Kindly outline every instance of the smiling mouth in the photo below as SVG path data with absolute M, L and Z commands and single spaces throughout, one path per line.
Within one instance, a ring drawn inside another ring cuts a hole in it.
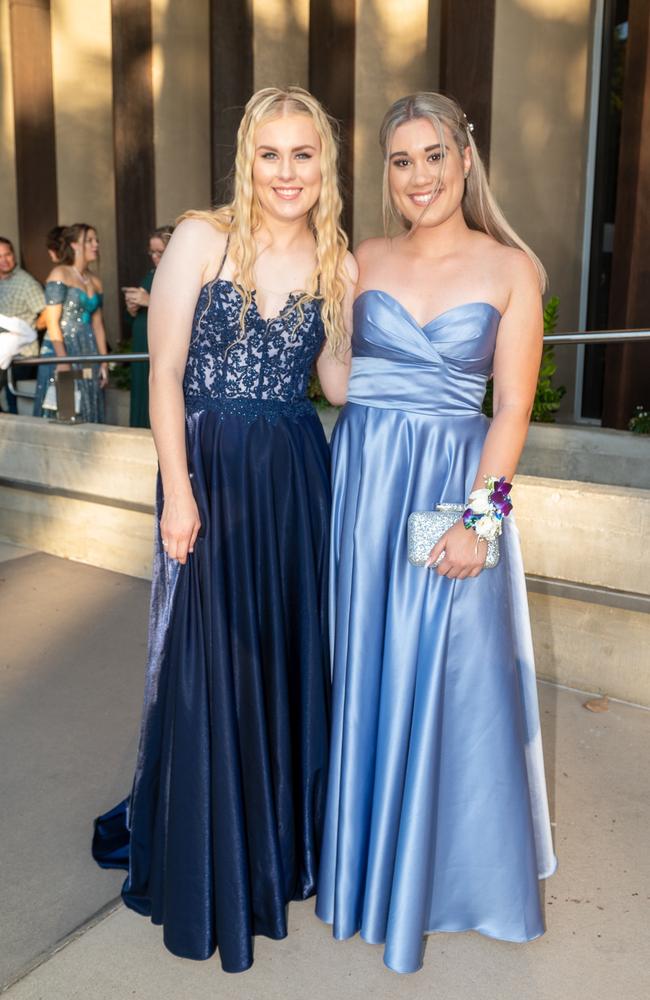
M 431 191 L 427 192 L 409 194 L 408 197 L 419 207 L 425 208 L 437 199 L 442 190 L 440 189 L 435 192 Z
M 286 187 L 284 188 L 276 187 L 272 189 L 278 196 L 284 200 L 293 200 L 301 194 L 303 188 L 295 187 Z

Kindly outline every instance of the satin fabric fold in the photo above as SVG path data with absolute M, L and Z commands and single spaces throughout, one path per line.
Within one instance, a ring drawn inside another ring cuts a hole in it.
M 184 380 L 187 463 L 202 527 L 185 566 L 167 558 L 161 545 L 159 522 L 163 501 L 159 482 L 148 662 L 143 715 L 135 778 L 130 798 L 97 821 L 93 849 L 99 863 L 121 865 L 128 854 L 128 874 L 122 893 L 126 905 L 161 925 L 167 949 L 184 958 L 206 959 L 218 948 L 223 970 L 239 973 L 253 961 L 253 934 L 282 939 L 287 933 L 286 908 L 290 899 L 304 899 L 315 892 L 324 814 L 330 719 L 330 682 L 327 610 L 330 506 L 329 451 L 321 424 L 306 395 L 310 372 L 325 340 L 319 300 L 309 299 L 296 309 L 298 294 L 291 294 L 280 313 L 267 321 L 259 315 L 254 298 L 241 329 L 242 296 L 233 283 L 218 276 L 201 289 L 195 309 Z
M 356 302 L 350 401 L 343 410 L 333 437 L 332 565 L 330 595 L 333 672 L 333 722 L 326 820 L 316 913 L 332 925 L 337 939 L 359 932 L 370 942 L 385 943 L 384 962 L 398 972 L 416 971 L 420 966 L 425 933 L 473 929 L 509 941 L 528 941 L 544 931 L 537 881 L 554 870 L 525 585 L 513 516 L 505 524 L 500 565 L 472 580 L 452 581 L 407 563 L 406 524 L 410 511 L 430 508 L 440 501 L 463 503 L 471 489 L 489 422 L 479 413 L 496 341 L 499 313 L 487 303 L 471 303 L 451 310 L 421 328 L 400 304 L 382 292 L 365 292 Z
M 122 895 L 127 906 L 163 925 L 165 946 L 175 955 L 205 960 L 218 948 L 224 970 L 241 972 L 253 963 L 253 934 L 286 937 L 286 906 L 290 899 L 304 899 L 315 892 L 324 811 L 329 729 L 329 663 L 326 646 L 329 514 L 329 456 L 321 425 L 312 408 L 297 421 L 281 414 L 274 404 L 272 425 L 263 415 L 251 421 L 207 407 L 187 415 L 188 458 L 203 528 L 185 567 L 167 559 L 157 537 L 145 701 L 136 775 L 127 809 L 119 806 L 97 821 L 94 854 L 101 865 L 130 867 Z

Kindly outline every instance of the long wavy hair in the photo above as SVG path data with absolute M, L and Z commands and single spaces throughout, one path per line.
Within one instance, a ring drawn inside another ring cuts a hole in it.
M 345 291 L 344 261 L 348 244 L 347 238 L 340 225 L 342 205 L 338 179 L 338 145 L 337 126 L 313 95 L 298 86 L 285 89 L 265 88 L 258 91 L 248 101 L 239 126 L 231 202 L 209 211 L 188 211 L 181 218 L 202 218 L 229 235 L 229 252 L 234 264 L 233 283 L 241 295 L 240 324 L 243 338 L 246 313 L 251 305 L 254 286 L 253 272 L 256 256 L 254 235 L 262 225 L 263 213 L 253 185 L 253 166 L 255 155 L 255 132 L 267 121 L 291 114 L 305 115 L 310 118 L 320 139 L 321 188 L 318 200 L 309 212 L 307 221 L 316 241 L 316 267 L 309 280 L 305 292 L 296 303 L 300 324 L 303 304 L 310 299 L 318 299 L 322 301 L 321 312 L 327 341 L 332 353 L 339 354 L 347 337 L 343 321 L 343 303 Z
M 503 245 L 520 249 L 529 257 L 536 269 L 542 292 L 547 288 L 547 275 L 543 264 L 534 252 L 518 235 L 507 221 L 490 189 L 485 169 L 472 134 L 472 127 L 458 103 L 445 95 L 433 92 L 419 92 L 399 99 L 388 110 L 382 122 L 379 138 L 384 160 L 382 203 L 385 232 L 395 223 L 403 231 L 411 230 L 411 225 L 398 211 L 391 196 L 389 176 L 391 142 L 396 129 L 401 125 L 415 119 L 425 119 L 431 123 L 437 132 L 441 149 L 445 151 L 444 125 L 448 128 L 461 156 L 469 146 L 472 166 L 467 177 L 461 205 L 465 221 L 469 228 L 486 233 Z M 444 158 L 438 182 L 438 189 L 444 180 L 445 162 Z

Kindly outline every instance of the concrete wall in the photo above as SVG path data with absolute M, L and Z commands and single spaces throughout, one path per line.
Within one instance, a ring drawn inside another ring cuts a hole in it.
M 118 319 L 119 303 L 116 254 L 111 61 L 112 56 L 110 0 L 52 0 L 51 8 L 53 72 L 59 215 L 60 225 L 86 221 L 97 226 L 100 240 L 100 272 L 104 286 L 104 317 L 109 341 L 115 344 L 119 336 Z
M 515 486 L 516 520 L 521 535 L 524 564 L 532 591 L 529 596 L 538 674 L 548 679 L 650 706 L 650 577 L 642 541 L 650 532 L 650 491 L 518 475 Z M 0 468 L 13 484 L 0 482 L 0 537 L 60 556 L 140 577 L 150 575 L 156 459 L 149 431 L 91 426 L 60 426 L 32 418 L 5 418 L 0 423 Z
M 190 4 L 180 4 L 170 0 L 152 0 L 155 170 L 156 178 L 156 216 L 158 225 L 169 223 L 188 208 L 204 208 L 210 205 L 209 8 L 208 0 L 195 0 Z
M 0 179 L 0 235 L 10 238 L 13 242 L 19 252 L 16 184 L 15 171 L 15 145 L 14 126 L 9 14 L 9 0 L 0 0 Z
M 550 292 L 560 297 L 560 330 L 577 330 L 581 273 L 589 86 L 588 72 L 592 30 L 592 0 L 497 0 L 496 8 L 490 172 L 491 185 L 511 224 L 541 257 L 549 273 Z M 576 348 L 557 348 L 558 382 L 568 388 L 561 413 L 572 412 Z
M 308 56 L 309 0 L 252 0 L 253 28 L 254 90 L 270 86 L 284 87 L 297 86 L 308 88 L 309 73 Z
M 355 91 L 354 182 L 354 244 L 365 238 L 382 233 L 381 186 L 383 165 L 378 143 L 379 126 L 389 105 L 401 96 L 419 89 L 434 90 L 438 85 L 439 0 L 357 0 Z

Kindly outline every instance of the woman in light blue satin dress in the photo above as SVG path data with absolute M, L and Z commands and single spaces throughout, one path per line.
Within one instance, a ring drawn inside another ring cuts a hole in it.
M 333 726 L 327 809 L 316 910 L 341 939 L 359 932 L 368 942 L 385 944 L 384 962 L 396 972 L 415 972 L 422 964 L 424 937 L 428 932 L 473 930 L 508 941 L 529 941 L 545 931 L 537 882 L 555 870 L 545 784 L 531 636 L 522 563 L 513 515 L 504 520 L 499 566 L 484 571 L 486 544 L 459 521 L 430 553 L 431 569 L 413 567 L 407 560 L 408 514 L 443 502 L 464 503 L 488 476 L 512 478 L 525 440 L 541 356 L 543 267 L 505 221 L 490 192 L 469 123 L 456 103 L 437 94 L 420 94 L 396 102 L 386 115 L 380 137 L 385 159 L 385 208 L 403 231 L 394 239 L 368 240 L 359 249 L 360 280 L 356 303 L 348 400 L 334 433 L 331 633 L 333 660 Z M 494 418 L 490 423 L 480 412 L 489 376 L 494 375 Z

